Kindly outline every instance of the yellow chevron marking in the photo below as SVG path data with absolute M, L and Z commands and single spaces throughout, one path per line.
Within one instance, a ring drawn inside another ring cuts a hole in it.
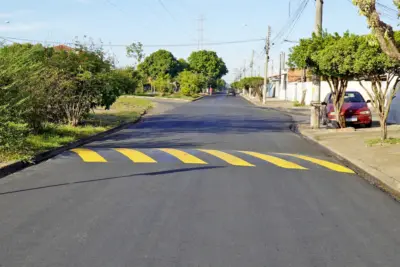
M 71 151 L 79 155 L 84 162 L 97 163 L 99 162 L 103 163 L 108 161 L 105 159 L 100 155 L 96 152 L 92 150 L 83 148 L 75 148 L 77 149 L 72 149 Z
M 282 168 L 289 169 L 307 170 L 308 169 L 292 162 L 276 157 L 268 155 L 255 152 L 245 151 L 239 151 L 239 152 L 255 157 L 275 165 Z
M 338 164 L 327 161 L 314 158 L 306 156 L 294 154 L 282 154 L 280 155 L 285 155 L 297 158 L 316 164 L 324 167 L 331 170 L 338 172 L 344 173 L 355 174 L 353 173 L 355 172 L 348 168 Z
M 131 160 L 135 163 L 158 163 L 155 160 L 143 153 L 137 150 L 131 149 L 117 148 L 116 151 L 122 154 Z
M 201 151 L 205 153 L 207 153 L 216 157 L 232 165 L 237 166 L 241 166 L 254 167 L 254 165 L 244 160 L 232 155 L 225 152 L 220 151 L 216 150 L 199 149 L 199 151 Z
M 207 163 L 200 159 L 192 155 L 180 150 L 174 149 L 159 149 L 162 151 L 171 155 L 175 157 L 184 163 L 189 164 L 207 164 Z

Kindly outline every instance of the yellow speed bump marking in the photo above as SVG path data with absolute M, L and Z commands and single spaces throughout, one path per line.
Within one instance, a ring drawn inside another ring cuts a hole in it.
M 220 151 L 216 150 L 198 149 L 200 151 L 207 153 L 216 157 L 232 165 L 237 166 L 241 166 L 254 167 L 254 165 L 244 160 L 230 154 Z
M 239 151 L 239 152 L 255 157 L 275 165 L 282 168 L 291 169 L 307 170 L 308 169 L 292 162 L 276 157 L 268 155 L 255 152 L 245 151 Z
M 200 159 L 192 155 L 180 150 L 174 149 L 159 149 L 162 151 L 171 155 L 175 157 L 181 161 L 186 164 L 207 164 L 207 163 Z
M 314 158 L 306 156 L 293 154 L 282 154 L 280 155 L 285 155 L 301 159 L 324 167 L 331 170 L 338 172 L 345 173 L 354 174 L 354 171 L 341 165 L 327 161 Z
M 158 163 L 155 160 L 143 153 L 139 151 L 133 149 L 117 148 L 115 150 L 120 153 L 122 154 L 131 160 L 135 163 Z
M 79 155 L 84 162 L 96 163 L 98 163 L 96 162 L 103 163 L 108 161 L 105 159 L 100 155 L 96 152 L 92 150 L 83 148 L 77 148 L 75 149 L 70 150 L 78 155 Z

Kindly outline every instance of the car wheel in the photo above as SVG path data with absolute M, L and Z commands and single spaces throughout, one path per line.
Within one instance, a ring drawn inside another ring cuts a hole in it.
M 367 128 L 371 128 L 372 126 L 372 122 L 371 122 L 367 124 L 365 124 L 366 129 Z

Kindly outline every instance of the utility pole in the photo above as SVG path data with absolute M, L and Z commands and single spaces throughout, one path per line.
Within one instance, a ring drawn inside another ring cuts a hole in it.
M 204 38 L 204 23 L 205 19 L 203 15 L 201 15 L 198 20 L 199 24 L 198 33 L 199 34 L 198 39 L 198 50 L 204 49 L 203 48 Z
M 252 52 L 250 64 L 250 73 L 251 77 L 254 77 L 254 55 L 255 51 L 253 49 Z
M 321 78 L 317 75 L 313 75 L 312 80 L 312 100 L 311 123 L 311 127 L 317 130 L 320 126 L 320 115 L 321 101 L 320 103 L 321 98 L 320 93 L 321 95 Z M 316 0 L 316 11 L 315 26 L 314 31 L 316 35 L 320 35 L 321 34 L 323 19 L 323 0 Z
M 286 77 L 285 69 L 286 61 L 286 56 L 285 52 L 283 52 L 281 53 L 280 70 L 280 77 L 281 81 L 280 85 L 281 87 L 281 91 L 284 91 L 285 99 L 286 101 L 287 99 L 287 94 Z
M 266 54 L 265 63 L 264 84 L 263 91 L 263 102 L 264 104 L 266 103 L 266 99 L 268 80 L 269 57 L 270 47 L 271 32 L 271 28 L 269 25 L 268 27 L 268 31 L 266 41 L 265 50 Z

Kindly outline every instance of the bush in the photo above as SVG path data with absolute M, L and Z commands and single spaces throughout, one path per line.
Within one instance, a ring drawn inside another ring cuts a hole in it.
M 112 60 L 106 57 L 101 49 L 94 49 L 79 45 L 75 48 L 70 50 L 58 50 L 40 45 L 22 44 L 14 44 L 0 48 L 0 107 L 7 107 L 9 117 L 16 121 L 22 121 L 28 123 L 31 128 L 37 131 L 47 122 L 62 122 L 74 126 L 78 125 L 91 109 L 97 106 L 110 107 L 121 94 L 134 91 L 136 84 L 132 76 L 132 69 L 121 70 L 113 68 Z
M 202 88 L 206 86 L 206 81 L 205 77 L 201 74 L 197 74 L 190 71 L 184 71 L 179 74 L 178 79 L 180 86 L 181 93 L 186 96 L 193 96 L 198 94 L 201 92 Z

